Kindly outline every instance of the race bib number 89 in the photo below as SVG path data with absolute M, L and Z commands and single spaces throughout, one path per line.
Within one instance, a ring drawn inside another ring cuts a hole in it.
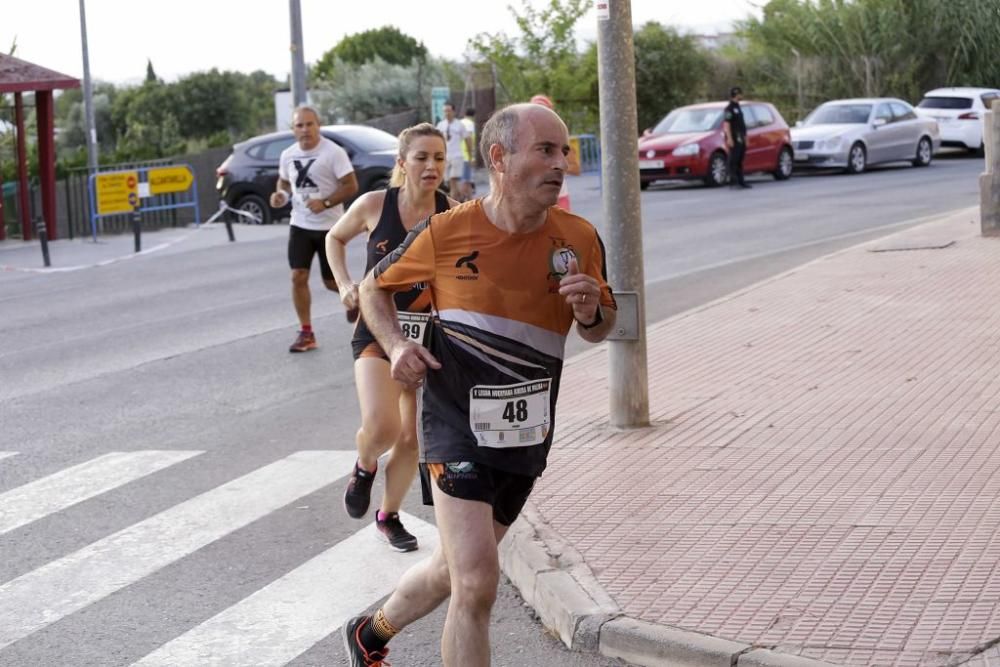
M 546 379 L 510 385 L 476 385 L 470 389 L 470 426 L 481 447 L 505 448 L 541 445 L 547 437 L 550 429 L 550 380 Z
M 429 313 L 412 313 L 403 311 L 397 313 L 400 326 L 402 332 L 405 337 L 418 343 L 424 346 L 429 317 Z

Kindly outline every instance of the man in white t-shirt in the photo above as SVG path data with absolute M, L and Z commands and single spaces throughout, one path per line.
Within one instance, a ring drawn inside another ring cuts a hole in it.
M 445 118 L 437 124 L 437 129 L 446 135 L 446 155 L 447 165 L 445 177 L 449 184 L 449 194 L 456 199 L 460 198 L 459 187 L 464 165 L 463 143 L 465 143 L 470 155 L 473 154 L 474 148 L 470 134 L 466 126 L 456 117 L 454 105 L 445 102 L 444 109 Z
M 311 324 L 311 297 L 309 279 L 313 256 L 318 254 L 323 281 L 329 290 L 337 291 L 337 285 L 325 255 L 325 237 L 327 232 L 344 213 L 343 202 L 358 192 L 358 182 L 348 155 L 340 146 L 320 134 L 320 120 L 318 112 L 312 107 L 300 106 L 293 112 L 293 127 L 296 143 L 283 151 L 279 161 L 279 176 L 276 192 L 270 196 L 271 207 L 282 208 L 291 196 L 292 206 L 288 251 L 292 282 L 292 299 L 300 324 L 300 330 L 295 341 L 289 348 L 289 352 L 305 352 L 318 347 Z

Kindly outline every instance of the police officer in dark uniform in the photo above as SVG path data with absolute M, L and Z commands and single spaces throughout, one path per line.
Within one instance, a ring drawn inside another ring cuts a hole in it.
M 746 150 L 746 126 L 743 112 L 739 103 L 742 99 L 742 91 L 740 87 L 733 87 L 730 92 L 730 101 L 725 109 L 723 126 L 725 134 L 726 145 L 729 150 L 729 180 L 731 187 L 751 188 L 752 186 L 744 181 L 743 162 Z

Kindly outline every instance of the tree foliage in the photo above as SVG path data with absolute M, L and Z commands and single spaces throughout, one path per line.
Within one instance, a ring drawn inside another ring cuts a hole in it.
M 260 71 L 249 74 L 213 69 L 187 75 L 172 83 L 164 83 L 153 75 L 137 86 L 119 88 L 109 83 L 95 82 L 93 98 L 95 122 L 102 159 L 112 161 L 156 158 L 212 146 L 226 145 L 273 128 L 273 95 L 279 84 L 270 74 Z M 75 89 L 63 92 L 56 100 L 56 123 L 59 128 L 58 143 L 60 158 L 75 165 L 85 163 L 86 127 L 81 90 Z
M 470 50 L 480 58 L 494 65 L 498 80 L 498 103 L 527 102 L 534 94 L 543 93 L 553 99 L 557 109 L 575 131 L 595 130 L 597 122 L 597 68 L 596 49 L 591 45 L 580 54 L 577 47 L 575 32 L 576 24 L 592 5 L 588 0 L 549 0 L 542 8 L 535 8 L 526 0 L 522 0 L 520 10 L 508 6 L 520 31 L 515 37 L 502 33 L 481 33 L 469 41 Z
M 653 126 L 667 113 L 674 108 L 690 103 L 706 95 L 710 60 L 708 55 L 693 36 L 680 34 L 676 29 L 664 26 L 656 22 L 649 22 L 634 34 L 635 68 L 638 121 L 640 129 Z
M 346 36 L 332 48 L 325 52 L 312 69 L 313 76 L 320 80 L 328 81 L 333 78 L 337 63 L 359 66 L 379 60 L 392 65 L 407 67 L 417 61 L 424 62 L 429 54 L 423 43 L 391 26 L 384 27 Z
M 739 29 L 747 44 L 732 55 L 755 96 L 776 99 L 785 109 L 797 106 L 797 86 L 801 81 L 805 107 L 837 97 L 891 95 L 914 101 L 930 88 L 955 85 L 1000 85 L 1000 61 L 995 52 L 1000 26 L 1000 4 L 993 0 L 783 0 L 771 0 L 764 6 L 762 18 L 745 21 Z
M 443 84 L 447 82 L 447 76 L 440 62 L 434 59 L 404 65 L 389 63 L 377 58 L 360 65 L 351 66 L 339 60 L 333 60 L 332 74 L 329 79 L 317 81 L 311 90 L 312 97 L 327 122 L 360 122 L 376 117 L 414 108 L 429 109 L 430 104 L 428 83 Z

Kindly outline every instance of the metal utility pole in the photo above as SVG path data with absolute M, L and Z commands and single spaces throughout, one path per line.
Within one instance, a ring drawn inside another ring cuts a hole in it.
M 792 47 L 791 50 L 796 60 L 795 68 L 796 74 L 797 96 L 797 120 L 801 120 L 804 113 L 804 103 L 802 83 L 801 53 L 796 48 Z
M 630 0 L 598 0 L 598 52 L 602 179 L 605 228 L 608 240 L 609 282 L 621 297 L 618 323 L 609 343 L 610 422 L 615 427 L 641 427 L 649 425 L 648 375 L 645 316 L 644 279 L 637 138 L 638 134 L 636 104 L 635 67 Z
M 300 0 L 289 0 L 291 31 L 291 38 L 290 49 L 292 57 L 291 82 L 293 101 L 293 106 L 298 106 L 306 103 L 306 73 L 304 61 L 302 28 Z
M 96 128 L 94 115 L 90 72 L 85 9 L 85 0 L 79 0 L 79 7 L 82 49 L 83 75 L 83 89 L 86 130 L 86 139 L 88 159 L 88 169 L 89 175 L 96 174 L 98 167 L 98 149 Z

